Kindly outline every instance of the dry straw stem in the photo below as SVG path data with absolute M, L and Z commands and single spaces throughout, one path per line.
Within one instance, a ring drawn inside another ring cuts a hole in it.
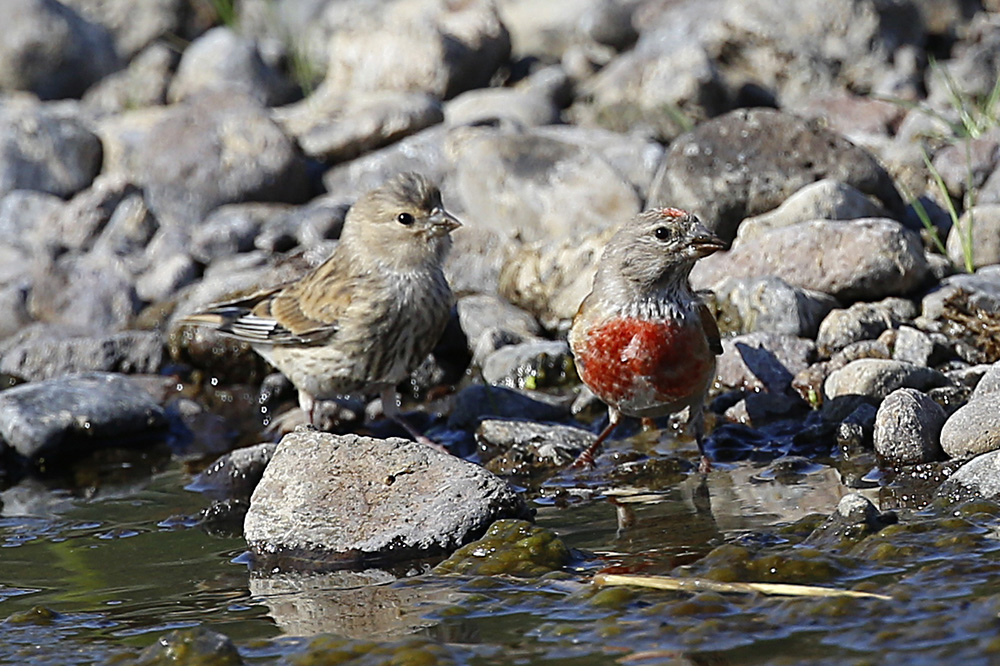
M 677 578 L 666 576 L 645 576 L 610 574 L 596 574 L 593 583 L 600 587 L 626 585 L 673 591 L 686 591 L 690 592 L 709 591 L 735 593 L 758 593 L 770 595 L 810 597 L 848 597 L 892 600 L 889 596 L 873 593 L 815 586 L 775 583 L 749 583 L 737 582 L 729 583 L 693 578 Z

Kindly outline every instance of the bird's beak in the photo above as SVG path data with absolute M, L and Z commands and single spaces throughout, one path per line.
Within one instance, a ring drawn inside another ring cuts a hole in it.
M 696 258 L 701 258 L 712 254 L 718 251 L 726 249 L 725 243 L 717 236 L 706 228 L 703 228 L 690 239 L 689 243 L 689 247 Z
M 437 207 L 430 212 L 429 220 L 436 235 L 444 235 L 462 226 L 461 222 L 443 208 Z

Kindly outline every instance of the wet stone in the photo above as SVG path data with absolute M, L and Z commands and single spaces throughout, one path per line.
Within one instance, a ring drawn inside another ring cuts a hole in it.
M 485 468 L 499 475 L 528 475 L 565 466 L 573 462 L 582 450 L 594 441 L 595 435 L 587 430 L 565 425 L 547 424 L 521 420 L 487 419 L 480 423 L 475 435 L 479 449 L 488 460 Z
M 901 388 L 889 394 L 879 407 L 874 426 L 874 446 L 879 455 L 890 462 L 904 465 L 931 462 L 942 458 L 940 439 L 941 430 L 946 418 L 946 411 L 926 394 L 911 388 Z
M 652 489 L 661 489 L 674 488 L 691 474 L 694 467 L 690 461 L 674 456 L 647 457 L 637 460 L 625 460 L 615 465 L 610 475 L 615 485 Z
M 551 530 L 536 526 L 524 520 L 505 519 L 494 522 L 482 538 L 462 547 L 434 569 L 437 574 L 455 574 L 484 576 L 507 575 L 530 577 L 539 576 L 561 568 L 569 562 L 569 550 Z
M 568 344 L 564 340 L 552 341 L 538 340 L 502 347 L 488 356 L 483 363 L 482 370 L 483 379 L 491 384 L 532 390 L 545 387 L 562 385 L 575 377 L 574 367 Z
M 977 456 L 966 462 L 940 485 L 937 491 L 938 497 L 946 497 L 955 502 L 971 498 L 981 498 L 995 500 L 1000 500 L 1000 451 L 992 451 Z
M 230 638 L 223 634 L 212 631 L 204 627 L 174 630 L 162 636 L 154 643 L 142 651 L 135 660 L 136 666 L 176 666 L 180 664 L 187 666 L 242 666 L 243 662 L 236 647 Z
M 493 520 L 508 517 L 528 517 L 530 513 L 518 495 L 503 481 L 482 468 L 422 444 L 395 438 L 381 440 L 355 435 L 332 435 L 301 427 L 282 439 L 252 496 L 244 532 L 258 569 L 314 570 L 396 562 L 450 551 L 484 533 Z
M 222 456 L 199 474 L 187 488 L 218 499 L 226 499 L 230 498 L 248 501 L 275 451 L 277 444 L 267 442 L 238 449 Z
M 568 416 L 570 412 L 570 406 L 566 404 L 542 401 L 543 395 L 537 394 L 538 400 L 510 388 L 477 384 L 473 384 L 461 390 L 455 398 L 448 420 L 448 428 L 471 431 L 475 429 L 482 420 L 490 417 L 523 419 L 535 421 L 558 421 Z
M 114 374 L 93 372 L 20 385 L 0 393 L 0 434 L 5 442 L 19 454 L 36 462 L 43 458 L 50 464 L 93 449 L 142 443 L 164 435 L 167 423 L 164 412 L 149 395 L 126 377 Z
M 838 446 L 842 452 L 849 456 L 853 454 L 872 449 L 874 444 L 874 428 L 877 415 L 876 407 L 867 403 L 862 403 L 842 421 L 837 425 L 836 438 Z
M 805 540 L 804 544 L 815 547 L 821 547 L 845 549 L 859 542 L 866 537 L 898 521 L 896 514 L 892 512 L 881 513 L 868 499 L 859 494 L 850 494 L 841 499 L 835 512 Z
M 1000 448 L 1000 393 L 989 393 L 970 401 L 955 411 L 944 424 L 941 433 L 941 446 L 948 455 L 954 458 L 965 458 L 988 452 Z

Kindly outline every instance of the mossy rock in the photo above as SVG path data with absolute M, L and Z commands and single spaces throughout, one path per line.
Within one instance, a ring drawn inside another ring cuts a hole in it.
M 539 576 L 564 566 L 569 559 L 569 551 L 560 539 L 551 531 L 524 520 L 503 519 L 494 522 L 482 538 L 464 546 L 435 568 L 435 572 L 441 574 L 450 573 L 485 576 L 503 574 L 518 576 Z

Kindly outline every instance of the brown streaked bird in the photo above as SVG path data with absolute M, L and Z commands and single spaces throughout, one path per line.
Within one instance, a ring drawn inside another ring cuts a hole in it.
M 718 326 L 710 311 L 692 289 L 688 279 L 696 260 L 724 248 L 722 241 L 691 214 L 674 208 L 659 208 L 643 212 L 622 226 L 609 241 L 600 259 L 591 292 L 583 301 L 567 336 L 581 380 L 609 407 L 609 423 L 573 466 L 592 465 L 595 453 L 624 415 L 639 417 L 660 417 L 689 408 L 689 423 L 702 454 L 701 470 L 707 470 L 709 465 L 703 449 L 703 403 L 715 374 L 715 356 L 722 352 Z
M 444 209 L 438 188 L 420 174 L 404 173 L 361 196 L 348 212 L 339 241 L 331 256 L 300 279 L 235 300 L 210 305 L 203 311 L 184 318 L 181 322 L 212 327 L 249 345 L 290 380 L 298 391 L 299 405 L 313 423 L 315 402 L 357 392 L 380 392 L 385 415 L 402 425 L 415 440 L 428 441 L 401 417 L 395 389 L 426 357 L 443 334 L 454 298 L 441 267 L 451 244 L 450 232 L 462 225 Z

